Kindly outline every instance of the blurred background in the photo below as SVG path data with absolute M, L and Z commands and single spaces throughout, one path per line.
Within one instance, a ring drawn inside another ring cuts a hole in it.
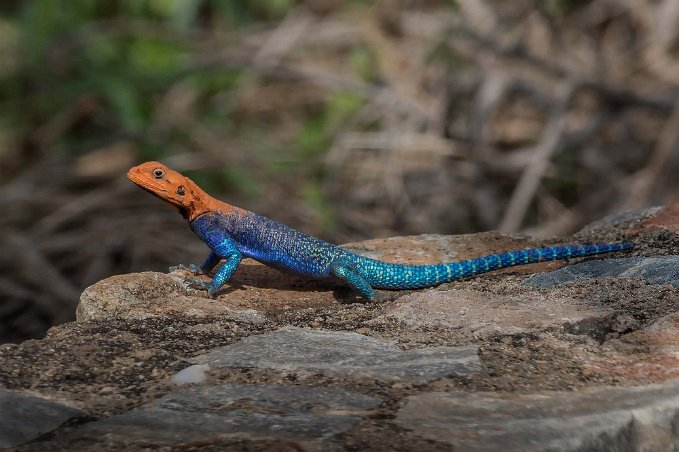
M 300 0 L 2 0 L 0 10 L 0 342 L 42 337 L 49 326 L 71 320 L 81 289 L 109 275 L 146 270 L 166 270 L 170 263 L 202 262 L 207 250 L 177 213 L 125 180 L 126 169 L 142 161 L 158 159 L 187 174 L 211 194 L 336 243 L 421 232 L 455 234 L 496 229 L 548 237 L 567 234 L 609 213 L 677 200 L 679 112 L 679 2 L 672 0 L 382 0 L 378 1 Z

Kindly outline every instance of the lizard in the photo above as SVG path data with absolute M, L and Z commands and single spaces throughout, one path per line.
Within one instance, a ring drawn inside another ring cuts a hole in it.
M 335 278 L 343 281 L 367 300 L 376 300 L 376 289 L 398 290 L 426 288 L 491 271 L 518 265 L 605 253 L 632 248 L 632 243 L 622 243 L 556 246 L 512 251 L 456 262 L 426 265 L 413 265 L 390 263 L 358 255 L 269 218 L 224 202 L 209 195 L 190 179 L 156 161 L 141 164 L 130 169 L 126 175 L 133 183 L 174 207 L 189 223 L 191 229 L 211 250 L 201 267 L 194 264 L 170 267 L 170 271 L 181 269 L 190 271 L 194 276 L 208 275 L 222 260 L 226 260 L 208 282 L 200 278 L 189 278 L 190 284 L 207 291 L 212 298 L 231 277 L 243 258 L 248 257 L 275 268 L 311 278 Z

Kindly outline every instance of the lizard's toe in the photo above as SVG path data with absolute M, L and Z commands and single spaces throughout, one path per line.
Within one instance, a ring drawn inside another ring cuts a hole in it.
M 185 280 L 188 286 L 195 289 L 208 290 L 210 289 L 210 283 L 203 280 L 199 278 L 188 278 Z

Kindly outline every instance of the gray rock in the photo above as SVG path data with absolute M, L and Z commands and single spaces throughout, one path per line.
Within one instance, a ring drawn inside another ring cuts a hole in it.
M 657 206 L 644 209 L 633 209 L 609 215 L 601 219 L 595 221 L 585 226 L 579 233 L 592 233 L 604 229 L 610 229 L 612 228 L 623 229 L 630 224 L 637 221 L 642 220 L 655 214 L 663 210 L 664 206 Z
M 58 427 L 69 419 L 83 415 L 82 411 L 48 400 L 38 397 L 30 396 L 6 390 L 0 388 L 0 448 L 13 447 L 32 440 Z
M 629 258 L 593 260 L 567 266 L 555 271 L 531 276 L 524 281 L 525 285 L 541 288 L 548 288 L 572 281 L 579 281 L 597 278 L 618 276 L 623 277 L 640 278 L 650 284 L 670 284 L 679 288 L 679 256 L 675 255 L 670 256 L 648 257 L 633 257 Z
M 207 377 L 206 373 L 210 370 L 210 366 L 207 364 L 198 364 L 186 368 L 182 370 L 177 373 L 171 378 L 171 382 L 176 385 L 193 384 L 198 384 L 206 382 Z
M 423 383 L 448 375 L 464 376 L 483 370 L 478 355 L 478 347 L 474 345 L 458 347 L 436 347 L 403 351 L 392 342 L 350 332 L 338 332 L 311 330 L 293 327 L 285 327 L 273 332 L 249 337 L 237 343 L 216 349 L 209 353 L 192 359 L 196 363 L 208 363 L 211 368 L 241 367 L 267 368 L 288 371 L 307 371 L 333 375 L 371 378 L 382 381 L 406 380 L 415 383 Z
M 229 437 L 292 439 L 298 441 L 324 441 L 346 430 L 363 418 L 367 411 L 380 405 L 381 399 L 336 388 L 314 388 L 295 386 L 225 384 L 184 389 L 168 394 L 149 406 L 86 425 L 74 433 L 76 438 L 105 436 L 111 439 L 119 439 L 127 442 L 148 441 L 154 444 L 175 444 Z
M 656 451 L 675 450 L 679 440 L 679 383 L 627 388 L 594 388 L 577 393 L 567 392 L 548 392 L 522 395 L 512 394 L 504 395 L 489 393 L 428 393 L 412 396 L 398 414 L 396 421 L 400 426 L 410 429 L 420 436 L 453 445 L 456 450 L 475 451 L 531 452 L 544 451 Z

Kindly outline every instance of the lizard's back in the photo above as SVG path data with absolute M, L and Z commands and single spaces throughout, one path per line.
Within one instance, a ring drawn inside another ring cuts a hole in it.
M 190 223 L 193 231 L 211 247 L 217 242 L 222 240 L 221 234 L 226 233 L 234 242 L 243 255 L 279 269 L 313 277 L 330 277 L 330 264 L 337 259 L 345 259 L 356 260 L 357 256 L 330 243 L 304 233 L 264 216 L 246 210 L 245 214 L 217 212 L 211 212 L 200 216 Z

